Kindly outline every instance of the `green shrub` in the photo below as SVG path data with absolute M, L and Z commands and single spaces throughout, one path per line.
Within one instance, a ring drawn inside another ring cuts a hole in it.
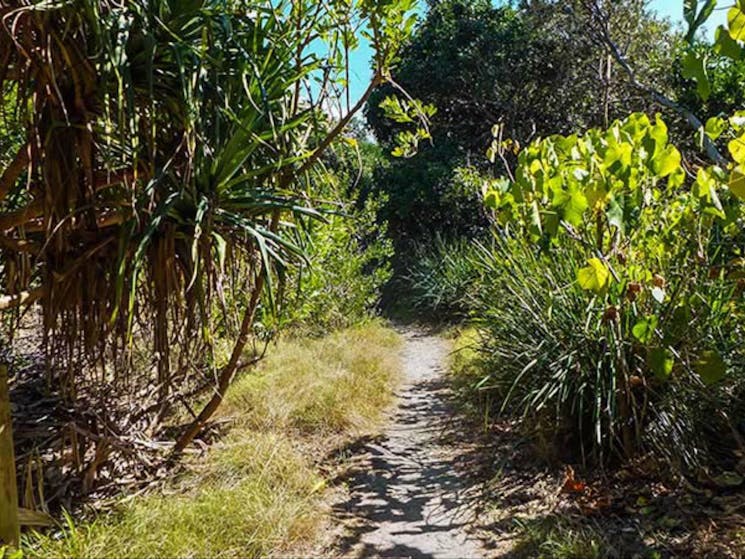
M 448 318 L 462 318 L 468 313 L 467 303 L 470 291 L 478 285 L 481 273 L 474 258 L 476 249 L 474 244 L 466 239 L 445 240 L 437 235 L 431 245 L 418 244 L 411 262 L 408 266 L 403 278 L 411 305 L 420 313 L 431 317 Z
M 390 268 L 388 261 L 391 254 L 390 242 L 385 238 L 385 228 L 375 225 L 373 203 L 367 203 L 363 209 L 349 216 L 339 215 L 328 216 L 326 223 L 316 225 L 310 233 L 307 251 L 310 264 L 289 282 L 286 321 L 289 326 L 312 332 L 319 332 L 351 326 L 370 317 L 379 302 L 381 288 L 390 277 Z
M 390 259 L 393 251 L 385 225 L 377 222 L 377 216 L 381 202 L 379 198 L 369 195 L 373 169 L 381 159 L 380 148 L 370 143 L 350 138 L 337 147 L 329 164 L 329 172 L 318 186 L 315 195 L 329 201 L 324 223 L 309 223 L 304 241 L 308 262 L 297 274 L 287 278 L 282 316 L 281 320 L 284 325 L 313 334 L 350 326 L 370 318 L 379 302 L 382 288 L 391 276 Z
M 538 141 L 522 152 L 514 180 L 494 181 L 493 188 L 485 197 L 503 231 L 495 247 L 481 251 L 484 280 L 470 302 L 483 334 L 483 348 L 492 364 L 487 382 L 503 392 L 505 404 L 551 432 L 561 446 L 579 448 L 583 459 L 606 460 L 615 456 L 628 457 L 652 448 L 678 468 L 694 467 L 712 461 L 731 466 L 739 443 L 745 385 L 745 356 L 740 344 L 743 333 L 742 260 L 733 241 L 743 215 L 736 188 L 728 189 L 722 169 L 700 169 L 696 183 L 687 184 L 677 149 L 668 143 L 667 129 L 659 118 L 653 123 L 644 115 L 634 115 L 603 130 L 593 130 L 582 136 L 554 137 Z
M 634 319 L 630 316 L 609 320 L 607 303 L 600 298 L 588 298 L 575 279 L 576 268 L 582 264 L 581 256 L 567 246 L 544 253 L 520 240 L 504 240 L 492 250 L 484 250 L 481 261 L 488 279 L 471 298 L 475 320 L 481 335 L 479 345 L 490 372 L 478 379 L 479 388 L 504 399 L 504 409 L 521 414 L 529 425 L 548 432 L 557 447 L 574 448 L 584 458 L 603 460 L 623 451 L 623 427 L 630 424 L 634 447 L 652 449 L 678 466 L 692 466 L 719 454 L 727 447 L 729 454 L 737 447 L 731 431 L 743 414 L 739 402 L 745 392 L 745 357 L 736 339 L 742 336 L 741 320 L 721 305 L 730 294 L 718 281 L 700 277 L 687 306 L 688 317 L 684 325 L 674 307 L 657 323 L 656 330 L 678 338 L 672 346 L 680 359 L 664 379 L 655 372 L 650 350 L 633 337 Z M 706 386 L 695 369 L 697 356 L 713 347 L 727 359 L 731 371 L 720 381 Z M 626 415 L 619 405 L 619 393 L 625 381 L 629 385 L 631 406 Z M 673 275 L 675 288 L 691 280 L 683 270 Z

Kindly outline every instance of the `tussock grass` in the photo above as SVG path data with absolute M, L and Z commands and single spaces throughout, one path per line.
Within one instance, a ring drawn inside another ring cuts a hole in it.
M 237 422 L 250 429 L 293 429 L 324 434 L 363 431 L 376 423 L 381 412 L 391 401 L 391 384 L 398 369 L 397 356 L 398 337 L 393 331 L 375 324 L 348 329 L 319 339 L 301 339 L 291 343 L 280 344 L 262 366 L 262 375 L 244 377 L 233 385 L 223 408 L 223 413 L 234 417 Z
M 448 368 L 451 384 L 457 396 L 456 400 L 461 411 L 472 418 L 483 422 L 486 428 L 490 420 L 495 397 L 499 395 L 491 386 L 483 382 L 489 365 L 484 362 L 483 355 L 479 350 L 481 340 L 478 330 L 472 326 L 462 326 L 452 330 L 448 335 L 452 340 L 452 347 L 449 359 Z
M 547 518 L 516 522 L 519 529 L 518 539 L 512 554 L 515 558 L 548 559 L 600 559 L 604 557 L 616 556 L 608 546 L 601 534 L 588 527 L 576 527 L 556 517 Z
M 392 396 L 392 388 L 399 371 L 397 334 L 375 322 L 312 340 L 303 339 L 279 342 L 257 373 L 250 373 L 238 380 L 228 393 L 222 414 L 235 422 L 230 431 L 203 456 L 189 463 L 189 472 L 162 491 L 130 500 L 116 511 L 91 521 L 77 524 L 68 519 L 68 526 L 55 534 L 31 537 L 26 552 L 29 557 L 144 557 L 251 557 L 284 555 L 311 547 L 328 514 L 324 492 L 325 484 L 315 461 L 321 455 L 314 451 L 375 427 Z

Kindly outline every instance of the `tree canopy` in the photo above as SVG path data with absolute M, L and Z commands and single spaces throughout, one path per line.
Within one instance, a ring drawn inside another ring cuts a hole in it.
M 430 126 L 432 145 L 423 143 L 416 159 L 392 161 L 389 169 L 380 175 L 380 186 L 390 197 L 387 213 L 393 232 L 402 239 L 423 238 L 435 231 L 473 235 L 484 225 L 478 190 L 459 188 L 452 179 L 454 168 L 464 165 L 486 166 L 485 151 L 492 139 L 492 126 L 500 124 L 502 137 L 514 140 L 516 149 L 537 137 L 606 125 L 631 111 L 655 112 L 654 99 L 633 85 L 611 57 L 605 44 L 594 34 L 592 16 L 581 1 L 559 2 L 542 0 L 497 6 L 486 0 L 448 0 L 431 3 L 424 22 L 404 48 L 392 79 L 413 96 L 426 100 L 438 107 Z M 671 92 L 674 78 L 672 68 L 678 38 L 666 23 L 657 20 L 647 9 L 644 1 L 607 3 L 610 33 L 626 46 L 626 56 L 636 69 L 638 77 L 663 92 Z M 385 119 L 379 103 L 394 90 L 387 84 L 374 91 L 366 110 L 368 121 L 382 145 L 390 146 L 398 124 Z

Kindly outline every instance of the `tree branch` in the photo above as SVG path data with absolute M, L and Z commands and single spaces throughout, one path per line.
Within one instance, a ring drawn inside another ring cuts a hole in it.
M 298 170 L 291 174 L 286 176 L 283 187 L 287 186 L 291 179 L 301 175 L 313 166 L 318 160 L 324 152 L 344 129 L 353 117 L 365 104 L 376 87 L 382 83 L 382 75 L 378 70 L 362 96 L 355 105 L 337 124 L 332 130 L 315 149 L 309 157 Z
M 598 23 L 597 27 L 599 37 L 609 50 L 610 54 L 628 76 L 631 84 L 638 89 L 648 94 L 658 104 L 677 113 L 684 118 L 695 131 L 702 132 L 704 128 L 704 124 L 696 115 L 652 87 L 641 82 L 626 57 L 613 39 L 610 34 L 608 19 L 597 4 L 596 0 L 592 0 L 584 3 L 592 18 Z M 715 144 L 706 134 L 702 134 L 704 148 L 709 158 L 719 166 L 726 166 L 729 162 L 719 151 Z

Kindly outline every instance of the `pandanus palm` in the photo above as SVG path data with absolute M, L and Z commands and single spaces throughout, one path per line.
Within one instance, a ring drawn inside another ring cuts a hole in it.
M 111 356 L 125 355 L 135 332 L 151 337 L 156 359 L 158 406 L 164 407 L 174 383 L 182 383 L 196 361 L 200 378 L 214 379 L 214 396 L 181 437 L 176 448 L 184 449 L 216 408 L 235 373 L 255 359 L 245 353 L 259 305 L 274 306 L 276 277 L 304 256 L 297 231 L 305 219 L 320 218 L 306 179 L 318 171 L 319 158 L 366 98 L 346 109 L 336 125 L 330 126 L 322 110 L 345 75 L 348 56 L 360 31 L 369 34 L 375 54 L 372 87 L 383 81 L 410 26 L 403 24 L 412 2 L 330 1 L 135 0 L 131 2 L 80 0 L 41 2 L 0 3 L 0 87 L 5 100 L 18 99 L 13 121 L 22 139 L 0 178 L 0 275 L 7 294 L 0 299 L 0 309 L 41 301 L 48 351 L 55 371 L 66 365 L 63 383 L 75 387 L 72 371 L 81 356 L 110 373 Z M 222 364 L 210 357 L 215 323 L 227 320 L 215 302 L 229 289 L 242 312 L 230 357 Z

